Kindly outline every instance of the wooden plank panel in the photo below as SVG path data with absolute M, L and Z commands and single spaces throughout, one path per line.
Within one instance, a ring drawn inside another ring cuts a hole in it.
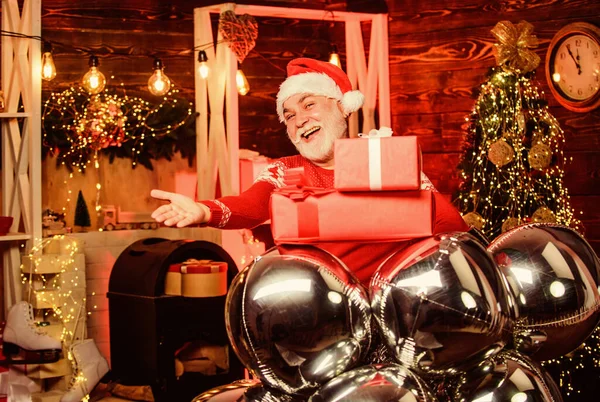
M 556 0 L 523 2 L 514 0 L 489 2 L 477 0 L 455 0 L 445 1 L 427 0 L 410 2 L 392 1 L 388 2 L 389 12 L 391 16 L 390 31 L 399 34 L 411 34 L 427 27 L 427 30 L 439 30 L 462 29 L 481 26 L 494 26 L 498 21 L 507 20 L 515 22 L 525 20 L 536 24 L 545 21 L 563 21 L 557 27 L 564 25 L 570 20 L 584 19 L 598 15 L 598 6 L 596 0 L 576 0 L 572 1 Z
M 424 153 L 434 153 L 457 152 L 461 152 L 461 144 L 466 128 L 465 118 L 469 113 L 458 112 L 450 113 L 392 115 L 392 127 L 395 134 L 402 135 L 418 135 L 419 143 Z
M 467 112 L 471 110 L 479 93 L 479 87 L 486 79 L 487 69 L 470 70 L 441 71 L 424 74 L 410 74 L 390 77 L 393 111 L 395 115 L 426 113 Z

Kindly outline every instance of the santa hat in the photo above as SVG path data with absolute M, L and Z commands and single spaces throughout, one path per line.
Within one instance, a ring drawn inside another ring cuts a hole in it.
M 283 103 L 290 97 L 299 93 L 325 96 L 340 101 L 343 107 L 343 111 L 347 114 L 357 111 L 364 104 L 364 96 L 359 90 L 352 90 L 352 86 L 348 77 L 340 68 L 328 62 L 307 58 L 298 58 L 289 62 L 287 66 L 287 71 L 288 77 L 281 85 L 277 97 L 276 103 L 278 116 L 281 122 L 284 122 L 283 109 Z

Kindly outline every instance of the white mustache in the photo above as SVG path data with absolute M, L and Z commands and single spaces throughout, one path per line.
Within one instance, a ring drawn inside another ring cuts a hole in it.
M 303 132 L 304 133 L 299 134 L 296 140 L 291 140 L 291 142 L 295 145 L 300 144 L 302 137 L 302 135 L 306 132 L 310 130 L 315 127 L 311 127 Z

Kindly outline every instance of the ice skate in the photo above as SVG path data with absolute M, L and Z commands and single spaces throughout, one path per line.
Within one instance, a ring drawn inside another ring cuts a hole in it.
M 9 310 L 3 335 L 3 354 L 6 359 L 3 364 L 37 364 L 52 363 L 58 361 L 62 352 L 61 341 L 51 337 L 35 324 L 33 316 L 33 310 L 31 305 L 25 301 L 21 301 L 12 306 Z
M 73 376 L 69 388 L 59 401 L 61 402 L 79 402 L 94 389 L 104 375 L 110 370 L 107 361 L 100 353 L 95 343 L 92 339 L 88 339 L 74 344 L 71 349 L 69 357 L 73 366 Z

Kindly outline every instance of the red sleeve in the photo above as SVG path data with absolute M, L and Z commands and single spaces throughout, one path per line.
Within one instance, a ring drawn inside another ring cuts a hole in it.
M 207 200 L 199 201 L 209 207 L 211 212 L 211 220 L 204 225 L 223 229 L 243 229 L 256 227 L 269 219 L 269 206 L 270 196 L 273 190 L 284 186 L 284 179 L 286 171 L 289 166 L 288 158 L 283 158 L 268 165 L 261 173 L 254 183 L 249 189 L 237 196 L 228 196 L 213 200 Z
M 435 208 L 435 219 L 434 234 L 455 231 L 465 232 L 469 230 L 469 226 L 467 225 L 458 211 L 440 192 L 434 192 Z
M 261 224 L 269 219 L 269 202 L 271 193 L 275 187 L 270 183 L 265 181 L 261 181 L 253 184 L 249 189 L 237 196 L 228 196 L 220 198 L 216 200 L 209 200 L 199 201 L 209 207 L 211 212 L 211 220 L 204 225 L 224 229 L 237 229 L 252 228 Z

